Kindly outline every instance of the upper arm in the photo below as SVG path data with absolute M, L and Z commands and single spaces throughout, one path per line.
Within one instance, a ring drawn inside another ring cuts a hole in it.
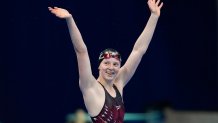
M 83 90 L 91 86 L 95 83 L 95 79 L 92 73 L 90 61 L 89 56 L 87 50 L 84 52 L 76 52 L 78 65 L 79 73 L 80 89 Z
M 143 55 L 144 54 L 138 51 L 133 50 L 125 63 L 121 68 L 119 74 L 118 73 L 118 78 L 121 80 L 123 88 L 126 84 L 127 84 L 134 74 L 140 62 Z

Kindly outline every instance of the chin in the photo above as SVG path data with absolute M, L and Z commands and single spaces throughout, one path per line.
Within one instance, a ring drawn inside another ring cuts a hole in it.
M 106 77 L 105 80 L 110 81 L 114 80 L 116 78 L 114 77 Z

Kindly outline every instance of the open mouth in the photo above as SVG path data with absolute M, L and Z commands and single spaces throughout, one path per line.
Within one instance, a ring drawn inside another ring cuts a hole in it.
M 106 71 L 107 75 L 112 76 L 116 73 L 114 72 Z

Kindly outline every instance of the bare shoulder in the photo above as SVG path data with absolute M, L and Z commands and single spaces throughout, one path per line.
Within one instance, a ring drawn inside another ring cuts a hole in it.
M 82 92 L 83 93 L 93 88 L 96 88 L 97 86 L 96 79 L 92 76 L 91 76 L 84 78 L 85 77 L 80 77 L 79 81 L 79 85 L 80 89 Z
M 89 88 L 87 88 L 84 90 L 82 92 L 83 97 L 85 105 L 90 116 L 95 116 L 99 114 L 104 104 L 105 98 L 105 93 L 103 87 L 101 87 L 101 85 L 96 81 L 94 85 Z
M 97 80 L 95 80 L 87 82 L 90 83 L 89 85 L 84 87 L 81 85 L 80 84 L 80 88 L 81 90 L 83 95 L 98 94 L 99 94 L 99 92 L 103 91 L 103 89 L 99 83 L 98 84 Z
M 125 85 L 124 86 L 125 80 L 126 77 L 125 77 L 127 69 L 123 66 L 123 67 L 120 68 L 119 73 L 118 73 L 114 82 L 114 83 L 119 90 L 121 93 L 123 89 Z
M 123 88 L 124 88 L 123 84 L 124 82 L 120 79 L 116 79 L 114 83 L 117 88 L 119 91 L 122 96 L 123 94 Z

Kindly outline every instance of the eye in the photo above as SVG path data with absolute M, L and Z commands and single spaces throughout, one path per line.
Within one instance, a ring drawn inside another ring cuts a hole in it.
M 117 63 L 112 64 L 117 67 L 119 64 Z
M 104 62 L 105 65 L 108 65 L 110 63 L 108 62 Z

